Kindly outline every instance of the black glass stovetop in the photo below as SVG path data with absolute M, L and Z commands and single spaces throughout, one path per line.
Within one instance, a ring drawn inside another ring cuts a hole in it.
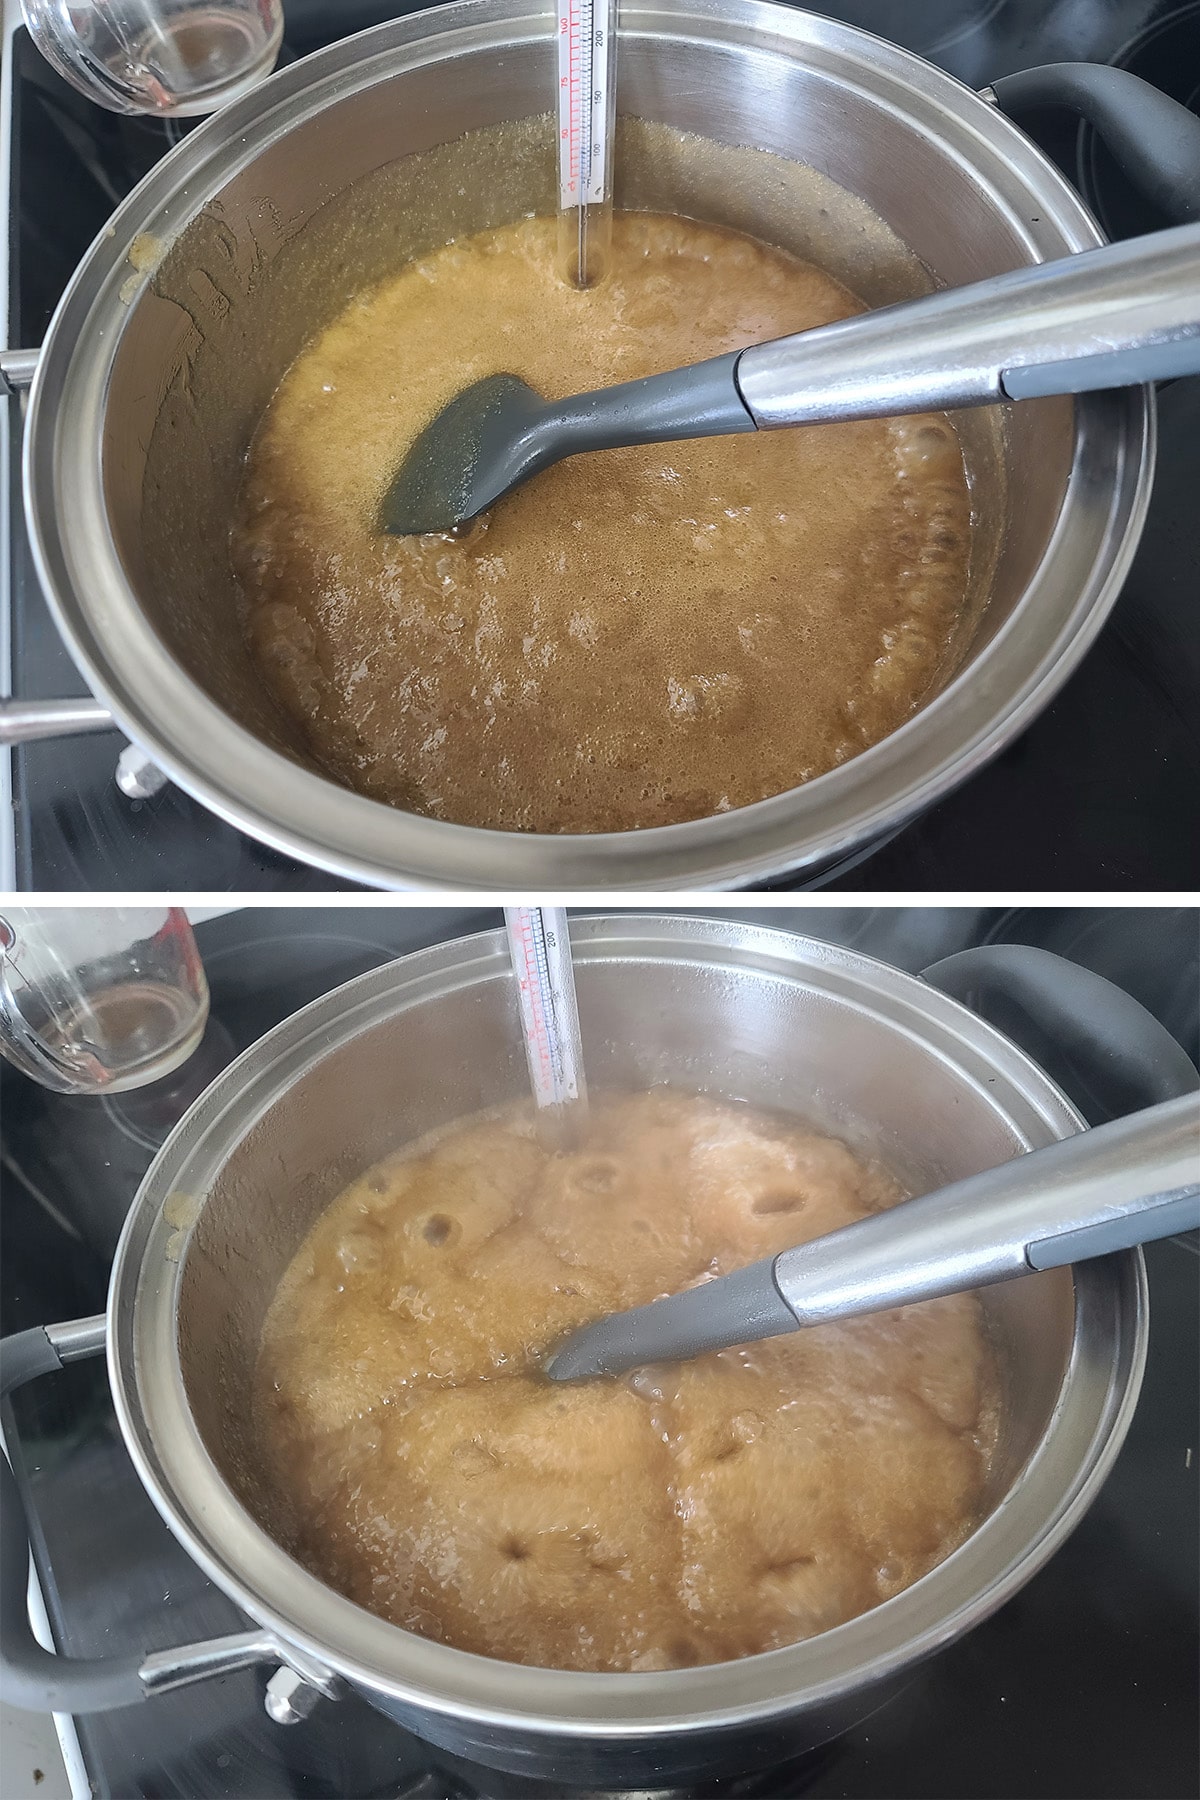
M 1184 1800 L 1198 1789 L 1197 1479 L 1200 1467 L 1195 1234 L 1148 1248 L 1152 1323 L 1147 1376 L 1129 1438 L 1093 1508 L 1051 1563 L 995 1616 L 915 1673 L 904 1690 L 852 1732 L 790 1764 L 750 1762 L 741 1778 L 692 1788 L 687 1800 L 873 1797 Z M 0 1212 L 0 1298 L 7 1332 L 103 1311 L 110 1258 L 126 1210 L 157 1147 L 195 1096 L 234 1055 L 299 1006 L 398 953 L 499 923 L 499 913 L 442 909 L 263 909 L 231 913 L 196 930 L 212 993 L 212 1018 L 202 1047 L 181 1071 L 147 1089 L 101 1099 L 52 1095 L 2 1063 L 4 1204 Z M 36 1567 L 59 1651 L 84 1656 L 177 1645 L 245 1628 L 245 1621 L 172 1539 L 142 1490 L 119 1436 L 102 1365 L 84 1361 L 20 1390 L 3 1424 L 31 1516 Z M 319 1705 L 309 1720 L 289 1728 L 270 1723 L 262 1706 L 268 1667 L 161 1696 L 131 1709 L 76 1720 L 84 1765 L 96 1800 L 550 1800 L 599 1798 L 516 1780 L 441 1757 L 354 1697 Z M 1197 920 L 1192 910 L 818 909 L 736 914 L 826 937 L 913 970 L 976 942 L 1040 943 L 1120 981 L 1198 1056 Z
M 1051 707 L 991 766 L 870 855 L 824 872 L 825 885 L 873 890 L 1188 890 L 1200 884 L 1200 853 L 1192 827 L 1200 770 L 1196 720 L 1200 713 L 1200 569 L 1195 504 L 1200 488 L 1200 378 L 1162 390 L 1159 475 L 1143 544 L 1121 599 L 1099 641 Z M 114 733 L 28 746 L 14 753 L 16 869 L 22 889 L 322 889 L 348 885 L 253 842 L 171 785 L 152 800 L 128 801 L 112 781 L 123 738 Z M 116 205 L 180 133 L 180 126 L 107 114 L 61 83 L 20 31 L 16 36 L 11 209 L 11 343 L 36 346 L 74 266 Z M 825 10 L 919 51 L 977 88 L 1014 69 L 1071 58 L 1125 62 L 1194 108 L 1200 103 L 1200 5 L 1150 0 L 835 0 Z M 19 407 L 12 405 L 12 580 L 14 691 L 25 699 L 85 691 L 45 609 L 19 522 Z M 1050 116 L 1028 123 L 1094 207 L 1112 236 L 1127 236 L 1164 224 L 1130 189 L 1091 135 Z M 323 42 L 413 8 L 385 0 L 288 0 L 286 55 L 302 55 Z

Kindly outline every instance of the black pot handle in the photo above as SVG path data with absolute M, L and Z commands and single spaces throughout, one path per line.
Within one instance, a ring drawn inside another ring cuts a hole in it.
M 1170 219 L 1181 224 L 1200 219 L 1200 117 L 1129 70 L 1102 64 L 1064 61 L 1018 72 L 995 80 L 989 90 L 1002 112 L 1015 119 L 1031 109 L 1068 108 L 1090 124 L 1105 143 L 1125 175 Z
M 1149 1011 L 1119 987 L 1091 970 L 1037 947 L 995 943 L 969 949 L 940 961 L 923 971 L 923 979 L 987 1017 L 1038 1061 L 1067 1092 L 1092 1125 L 1170 1098 L 1200 1090 L 1200 1075 L 1181 1046 Z
M 237 1634 L 168 1651 L 148 1651 L 100 1659 L 69 1658 L 48 1652 L 34 1637 L 26 1605 L 29 1564 L 29 1545 L 20 1490 L 8 1461 L 0 1455 L 0 1700 L 20 1708 L 41 1712 L 99 1712 L 142 1702 L 153 1694 L 264 1661 L 283 1661 L 277 1642 L 264 1631 Z M 101 1353 L 105 1342 L 105 1318 L 101 1316 L 64 1325 L 34 1328 L 0 1340 L 0 1400 L 33 1378 L 62 1370 L 66 1362 Z

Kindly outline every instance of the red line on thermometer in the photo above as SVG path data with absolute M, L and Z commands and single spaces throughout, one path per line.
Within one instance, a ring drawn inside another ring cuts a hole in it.
M 597 27 L 596 0 L 558 0 L 559 139 L 560 206 L 597 204 L 604 199 L 609 70 L 609 52 L 606 46 L 605 13 L 601 12 L 601 25 Z
M 505 908 L 506 929 L 517 986 L 529 1077 L 539 1113 L 555 1119 L 555 1130 L 562 1132 L 568 1111 L 578 1123 L 587 1106 L 568 926 L 561 909 Z

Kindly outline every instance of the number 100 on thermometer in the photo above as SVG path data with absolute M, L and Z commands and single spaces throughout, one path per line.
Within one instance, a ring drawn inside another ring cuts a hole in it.
M 592 286 L 606 274 L 611 240 L 615 99 L 616 0 L 557 0 L 560 260 L 565 277 L 576 286 Z

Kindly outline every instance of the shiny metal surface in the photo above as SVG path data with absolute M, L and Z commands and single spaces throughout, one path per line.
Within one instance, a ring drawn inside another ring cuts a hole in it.
M 129 799 L 150 799 L 168 785 L 168 777 L 137 745 L 129 744 L 121 753 L 116 763 L 115 778 L 117 786 Z
M 595 1321 L 571 1333 L 554 1351 L 545 1371 L 554 1380 L 576 1380 L 694 1356 L 824 1323 L 954 1294 L 1200 1227 L 1200 1101 L 1190 1093 L 1022 1156 L 693 1288 Z
M 75 661 L 131 737 L 183 788 L 264 842 L 345 875 L 381 885 L 527 889 L 724 885 L 817 866 L 909 817 L 982 765 L 1034 717 L 1091 644 L 1125 575 L 1143 518 L 1153 462 L 1152 396 L 1142 389 L 1019 406 L 1006 419 L 1002 468 L 978 490 L 999 558 L 960 672 L 916 717 L 883 743 L 805 787 L 722 817 L 634 833 L 559 838 L 476 830 L 402 813 L 343 790 L 309 766 L 293 726 L 272 711 L 242 643 L 228 563 L 211 521 L 228 517 L 241 458 L 261 408 L 299 344 L 344 295 L 346 257 L 362 280 L 385 267 L 389 240 L 383 224 L 315 253 L 341 194 L 406 155 L 430 153 L 467 132 L 540 115 L 553 73 L 552 10 L 523 0 L 459 0 L 307 57 L 194 132 L 126 201 L 78 271 L 55 316 L 31 398 L 25 469 L 26 506 L 38 572 Z M 622 94 L 627 111 L 732 147 L 748 144 L 816 169 L 882 216 L 936 281 L 953 286 L 1097 245 L 1098 233 L 1084 207 L 1043 155 L 992 107 L 920 59 L 830 20 L 749 0 L 650 0 L 622 8 Z M 428 220 L 428 240 L 529 208 L 542 161 L 521 188 L 517 150 L 495 158 L 496 195 L 470 190 L 468 211 Z M 700 157 L 698 207 L 764 232 L 789 228 L 769 211 L 769 181 L 715 193 L 713 167 Z M 917 291 L 881 262 L 873 272 L 842 270 L 874 305 Z M 135 236 L 163 249 L 157 269 L 132 269 L 126 255 Z M 633 195 L 638 205 L 672 202 L 669 170 Z
M 92 699 L 72 699 L 27 701 L 0 697 L 0 745 L 9 745 L 37 740 L 111 730 L 115 722 L 107 707 Z
M 10 395 L 14 395 L 26 389 L 31 385 L 38 366 L 41 353 L 39 349 L 8 349 L 0 351 L 0 388 Z
M 736 361 L 736 385 L 760 428 L 938 410 L 1055 393 L 1073 393 L 1200 372 L 1200 225 L 1187 225 L 994 278 L 749 348 Z
M 270 1632 L 259 1630 L 223 1637 L 150 1654 L 143 1661 L 139 1674 L 149 1696 L 164 1693 L 278 1658 L 281 1653 L 279 1645 Z
M 526 1090 L 517 997 L 504 933 L 495 932 L 418 953 L 318 1000 L 259 1042 L 217 1079 L 164 1145 L 131 1210 L 113 1266 L 108 1367 L 122 1433 L 145 1487 L 172 1531 L 219 1586 L 284 1645 L 289 1663 L 305 1653 L 430 1741 L 501 1768 L 583 1782 L 669 1781 L 718 1772 L 740 1756 L 811 1745 L 879 1701 L 881 1685 L 994 1610 L 1050 1555 L 1083 1513 L 1121 1444 L 1137 1396 L 1146 1342 L 1144 1272 L 1137 1252 L 991 1289 L 985 1302 L 1004 1368 L 1009 1403 L 986 1520 L 951 1558 L 898 1598 L 812 1641 L 736 1663 L 655 1674 L 598 1676 L 507 1665 L 415 1637 L 358 1608 L 302 1570 L 272 1539 L 273 1500 L 261 1485 L 247 1395 L 262 1319 L 278 1278 L 316 1214 L 354 1171 L 412 1135 Z M 915 979 L 847 951 L 736 923 L 625 915 L 572 923 L 584 1053 L 594 1088 L 673 1082 L 800 1115 L 884 1156 L 912 1186 L 940 1186 L 1077 1131 L 1080 1118 L 1028 1058 L 978 1018 Z
M 49 1325 L 45 1329 L 48 1340 L 63 1363 L 81 1360 L 100 1353 L 104 1349 L 107 1330 L 107 1314 L 100 1314 L 85 1318 Z
M 1184 1096 L 1005 1164 L 806 1245 L 787 1250 L 775 1259 L 775 1282 L 801 1326 L 900 1305 L 1061 1265 L 1075 1252 L 1088 1255 L 1084 1234 L 1091 1234 L 1092 1254 L 1108 1254 L 1123 1237 L 1125 1246 L 1200 1225 L 1200 1108 L 1194 1096 Z M 1056 1255 L 1056 1239 L 1077 1240 Z
M 320 1690 L 309 1683 L 293 1669 L 285 1665 L 280 1667 L 268 1681 L 264 1697 L 264 1707 L 269 1717 L 276 1723 L 282 1725 L 298 1724 L 311 1714 L 322 1697 Z
M 274 1632 L 262 1629 L 237 1633 L 148 1654 L 138 1672 L 149 1697 L 287 1656 L 292 1658 L 297 1666 L 284 1663 L 267 1684 L 268 1693 L 291 1695 L 297 1718 L 305 1717 L 320 1698 L 337 1698 L 341 1683 L 321 1664 L 282 1643 Z M 302 1691 L 312 1696 L 311 1702 L 303 1703 L 297 1698 Z

